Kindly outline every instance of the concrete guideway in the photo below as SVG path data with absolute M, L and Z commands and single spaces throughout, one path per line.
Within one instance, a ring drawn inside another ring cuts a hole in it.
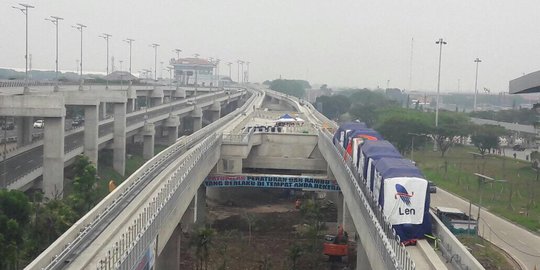
M 536 235 L 525 229 L 503 218 L 497 216 L 489 212 L 485 209 L 481 209 L 480 217 L 479 230 L 480 234 L 486 239 L 507 252 L 517 260 L 523 268 L 532 270 L 536 267 L 540 267 L 540 236 Z M 459 209 L 466 213 L 469 211 L 469 202 L 442 189 L 438 189 L 437 193 L 432 195 L 432 206 L 451 206 Z M 473 205 L 471 214 L 476 218 L 478 207 Z
M 131 256 L 137 258 L 147 249 L 135 248 L 135 243 L 139 246 L 139 240 L 145 240 L 156 239 L 155 236 L 148 238 L 145 233 L 157 233 L 155 223 L 151 223 L 156 217 L 160 217 L 160 223 L 164 220 L 159 211 L 165 206 L 161 203 L 155 203 L 179 197 L 177 191 L 173 195 L 165 196 L 164 190 L 170 191 L 177 190 L 179 182 L 174 185 L 167 179 L 158 177 L 172 174 L 177 179 L 190 179 L 183 182 L 190 191 L 198 185 L 191 183 L 192 179 L 188 177 L 194 166 L 184 162 L 179 166 L 172 166 L 170 162 L 179 161 L 176 153 L 180 154 L 189 149 L 187 154 L 197 152 L 195 163 L 202 154 L 215 156 L 215 151 L 208 151 L 209 145 L 199 143 L 201 139 L 214 140 L 221 137 L 208 134 L 221 134 L 220 128 L 239 117 L 241 111 L 251 106 L 256 96 L 252 96 L 242 109 L 230 114 L 188 137 L 181 138 L 173 145 L 154 157 L 131 176 L 58 239 L 30 265 L 26 268 L 33 269 L 46 267 L 46 269 L 62 269 L 66 260 L 70 263 L 77 259 L 72 256 L 86 252 L 86 246 L 97 246 L 99 251 L 88 250 L 89 253 L 80 258 L 103 260 L 102 254 L 108 254 L 105 260 L 110 263 L 111 257 L 108 249 L 115 240 L 122 236 L 121 243 L 127 244 L 129 240 L 129 245 L 114 246 L 113 251 L 114 256 L 112 265 L 122 262 L 135 263 Z M 137 211 L 144 211 L 146 215 L 125 215 L 123 211 L 131 201 L 127 199 L 126 194 L 131 194 L 132 199 L 148 201 L 152 203 L 143 209 L 139 207 Z M 128 221 L 121 223 L 130 227 L 117 227 L 112 230 L 127 230 L 124 234 L 110 232 L 108 235 L 101 233 L 117 218 L 131 220 L 135 219 L 135 224 Z M 159 183 L 161 192 L 152 197 L 148 189 L 155 190 L 155 183 Z M 202 181 L 206 177 L 204 169 L 199 172 L 194 171 Z M 78 263 L 69 264 L 72 268 L 80 269 L 82 265 Z M 182 212 L 167 206 L 168 211 L 178 213 Z M 140 184 L 143 180 L 153 185 L 148 186 Z M 208 164 L 203 167 L 208 170 L 214 167 Z M 191 198 L 193 194 L 187 194 L 181 198 Z M 149 196 L 142 196 L 138 193 L 147 194 Z M 123 253 L 118 254 L 120 247 Z M 170 170 L 180 170 L 174 173 Z M 102 255 L 97 256 L 97 252 Z M 54 260 L 53 264 L 48 264 Z

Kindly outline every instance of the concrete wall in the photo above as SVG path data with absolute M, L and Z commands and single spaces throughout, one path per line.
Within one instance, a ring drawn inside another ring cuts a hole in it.
M 451 262 L 460 269 L 479 270 L 483 270 L 484 268 L 472 255 L 466 248 L 455 236 L 442 222 L 431 210 L 430 213 L 433 221 L 434 233 L 440 241 L 440 247 L 444 255 L 447 259 L 452 260 Z

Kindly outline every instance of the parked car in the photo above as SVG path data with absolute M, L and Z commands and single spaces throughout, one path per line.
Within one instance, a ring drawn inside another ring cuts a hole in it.
M 431 181 L 429 181 L 428 184 L 429 192 L 432 193 L 437 193 L 437 187 L 435 183 Z
M 44 120 L 36 120 L 33 125 L 34 128 L 44 128 Z
M 518 145 L 514 145 L 512 149 L 515 151 L 524 151 L 526 148 L 522 145 L 516 144 Z
M 84 124 L 84 119 L 83 119 L 79 117 L 74 117 L 76 118 L 73 118 L 72 122 L 72 126 L 79 126 Z

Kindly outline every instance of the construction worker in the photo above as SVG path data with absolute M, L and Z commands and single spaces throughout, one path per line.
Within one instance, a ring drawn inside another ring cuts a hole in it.
M 111 179 L 108 184 L 109 192 L 111 192 L 116 188 L 116 184 L 115 184 L 114 180 Z

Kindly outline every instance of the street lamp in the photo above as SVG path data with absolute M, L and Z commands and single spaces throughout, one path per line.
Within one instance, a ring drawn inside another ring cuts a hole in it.
M 474 175 L 478 177 L 479 188 L 480 190 L 479 200 L 477 218 L 477 231 L 479 236 L 479 227 L 478 225 L 480 221 L 480 212 L 481 208 L 483 191 L 482 184 L 497 182 L 501 182 L 504 183 L 508 181 L 506 180 L 497 180 L 491 177 L 478 173 L 474 173 Z
M 60 20 L 63 20 L 63 18 L 55 16 L 50 16 L 50 18 L 46 18 L 44 19 L 51 22 L 55 25 L 56 31 L 56 58 L 55 62 L 56 68 L 56 72 L 55 81 L 56 81 L 53 92 L 58 92 L 59 90 L 59 77 L 58 79 L 59 73 L 59 62 L 58 60 L 59 52 L 58 48 L 59 44 L 58 39 L 59 41 L 58 29 L 58 25 Z
M 477 57 L 474 61 L 476 64 L 476 68 L 475 85 L 475 91 L 474 100 L 473 111 L 476 111 L 477 105 L 477 93 L 478 95 L 477 85 L 478 75 L 478 71 L 479 63 L 482 61 L 478 58 Z
M 152 46 L 154 48 L 155 54 L 154 65 L 155 63 L 154 68 L 154 81 L 157 81 L 157 48 L 161 45 L 154 43 L 149 46 Z
M 26 32 L 25 51 L 25 63 L 26 61 L 25 68 L 25 86 L 23 91 L 24 95 L 30 92 L 29 86 L 28 73 L 28 9 L 30 8 L 34 8 L 34 6 L 29 5 L 20 3 L 19 5 L 23 7 L 19 7 L 13 6 L 11 7 L 19 10 L 25 15 L 26 25 L 25 34 Z
M 106 77 L 106 89 L 108 89 L 108 77 L 107 77 L 109 74 L 109 40 L 112 35 L 105 33 L 98 37 L 100 37 L 105 39 L 106 41 Z
M 132 42 L 136 40 L 129 38 L 127 38 L 127 39 L 123 41 L 129 44 L 129 73 L 132 74 Z
M 83 76 L 82 78 L 83 70 L 83 29 L 87 27 L 88 26 L 78 23 L 72 27 L 80 31 L 81 36 L 80 40 L 81 40 L 80 46 L 81 44 L 80 51 L 80 59 L 79 63 L 80 67 L 80 81 L 79 90 L 82 91 L 83 89 Z
M 173 52 L 176 52 L 177 56 L 177 59 L 180 59 L 180 52 L 182 52 L 182 50 L 180 49 L 174 49 Z
M 436 108 L 436 112 L 435 127 L 438 127 L 438 119 L 439 109 L 440 89 L 440 79 L 441 67 L 442 49 L 443 45 L 445 45 L 448 43 L 441 38 L 435 43 L 438 44 L 440 47 L 439 61 L 438 72 L 438 78 L 437 89 Z

